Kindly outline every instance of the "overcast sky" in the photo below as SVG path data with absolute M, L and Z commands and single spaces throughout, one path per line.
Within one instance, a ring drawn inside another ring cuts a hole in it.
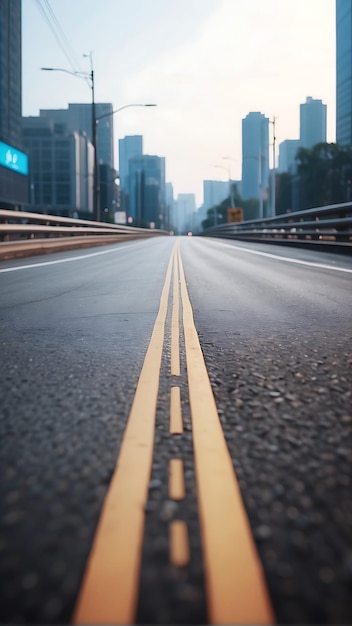
M 335 0 L 98 0 L 50 0 L 51 7 L 65 35 L 76 67 L 89 72 L 89 61 L 82 56 L 92 51 L 94 60 L 96 101 L 112 103 L 115 108 L 132 103 L 157 103 L 157 108 L 129 108 L 115 115 L 115 164 L 117 168 L 117 140 L 125 135 L 142 134 L 144 138 L 144 152 L 166 157 L 166 180 L 173 182 L 175 193 L 196 193 L 198 206 L 202 200 L 202 179 L 226 180 L 230 163 L 232 179 L 241 178 L 241 120 L 249 111 L 260 111 L 270 118 L 276 117 L 276 142 L 299 137 L 299 105 L 309 96 L 321 99 L 327 104 L 328 141 L 335 141 Z M 73 69 L 39 9 L 49 0 L 23 0 L 23 115 L 39 115 L 39 108 L 66 108 L 69 102 L 90 102 L 90 88 L 84 81 L 63 73 L 40 72 L 42 66 Z

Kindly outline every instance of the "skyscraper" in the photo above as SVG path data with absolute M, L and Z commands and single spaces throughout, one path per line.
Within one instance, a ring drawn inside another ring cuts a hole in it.
M 85 134 L 70 131 L 65 125 L 56 123 L 48 117 L 44 116 L 22 117 L 22 133 L 23 141 L 30 155 L 31 169 L 30 173 L 31 187 L 31 203 L 37 211 L 62 215 L 72 217 L 77 217 L 81 214 L 88 218 L 93 209 L 93 190 L 90 182 L 92 179 L 94 154 L 92 145 Z
M 288 172 L 295 166 L 295 158 L 298 150 L 300 146 L 300 140 L 296 139 L 287 139 L 279 144 L 279 165 L 278 169 L 279 173 Z
M 189 230 L 193 230 L 193 226 L 195 217 L 196 205 L 196 199 L 195 194 L 191 193 L 180 193 L 177 197 L 177 211 L 176 224 L 179 233 L 185 232 Z
M 56 123 L 64 124 L 72 132 L 84 133 L 92 144 L 92 105 L 84 103 L 69 103 L 68 109 L 44 109 L 40 110 L 40 116 L 52 119 Z M 98 164 L 107 164 L 110 168 L 114 168 L 114 153 L 113 144 L 114 140 L 113 133 L 113 107 L 111 103 L 96 103 L 95 107 L 95 111 L 97 122 L 97 140 Z M 103 116 L 101 120 L 98 119 Z
M 326 142 L 327 107 L 322 101 L 311 97 L 307 97 L 306 102 L 300 105 L 300 146 L 306 148 L 311 148 L 315 145 L 322 142 Z
M 152 155 L 133 156 L 129 161 L 129 173 L 128 177 L 129 183 L 129 216 L 139 223 L 154 224 L 157 229 L 163 226 L 165 210 L 165 158 Z
M 229 181 L 209 180 L 203 180 L 203 202 L 202 211 L 205 213 L 208 209 L 213 207 L 221 203 L 229 194 Z
M 242 121 L 242 195 L 243 199 L 258 198 L 262 207 L 261 203 L 267 194 L 269 178 L 269 119 L 259 112 L 250 112 Z
M 126 136 L 122 139 L 119 139 L 119 172 L 121 195 L 121 209 L 129 213 L 129 162 L 131 158 L 137 157 L 141 157 L 143 153 L 143 137 L 140 135 L 135 135 L 133 136 Z
M 128 191 L 128 180 L 129 160 L 134 157 L 142 156 L 143 152 L 143 137 L 140 135 L 135 135 L 131 136 L 126 136 L 122 139 L 119 140 L 119 168 L 120 184 L 122 189 Z
M 21 56 L 21 0 L 0 0 L 0 200 L 3 208 L 18 208 L 28 201 L 28 156 L 21 149 L 21 111 L 22 105 Z
M 336 0 L 336 141 L 343 145 L 352 145 L 352 5 L 351 0 Z

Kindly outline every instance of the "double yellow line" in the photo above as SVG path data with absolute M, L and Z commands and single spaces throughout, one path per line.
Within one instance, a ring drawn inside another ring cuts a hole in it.
M 172 251 L 162 292 L 159 310 L 140 376 L 115 470 L 104 504 L 73 617 L 73 624 L 134 624 L 137 606 L 145 513 L 153 456 L 155 420 L 165 328 L 172 273 L 173 277 L 173 297 L 171 345 L 171 375 L 180 375 L 179 341 L 179 301 L 181 295 L 190 405 L 191 411 L 199 513 L 205 570 L 206 592 L 209 622 L 216 624 L 273 624 L 274 619 L 259 558 L 257 554 L 232 464 L 219 419 L 209 379 L 194 323 L 178 242 Z M 186 565 L 188 560 L 187 530 L 183 522 L 175 520 L 170 527 L 170 557 L 174 565 Z M 182 434 L 183 428 L 179 386 L 171 388 L 170 407 L 170 434 Z M 173 459 L 170 464 L 169 494 L 176 499 L 184 497 L 183 463 L 178 459 Z

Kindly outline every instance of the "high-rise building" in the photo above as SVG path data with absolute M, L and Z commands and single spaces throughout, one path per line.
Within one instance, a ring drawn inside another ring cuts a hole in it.
M 52 119 L 57 124 L 63 124 L 72 132 L 77 132 L 81 134 L 85 134 L 90 142 L 92 143 L 93 130 L 92 105 L 84 103 L 69 103 L 68 109 L 44 109 L 40 110 L 40 117 L 46 117 Z M 113 114 L 112 116 L 113 107 L 111 103 L 95 103 L 95 114 L 97 126 L 97 158 L 99 164 L 105 164 L 114 169 L 114 137 Z
M 166 182 L 165 185 L 165 228 L 170 229 L 174 224 L 174 191 L 173 186 L 171 182 Z
M 279 144 L 279 164 L 278 169 L 279 173 L 288 172 L 295 167 L 295 158 L 298 150 L 300 146 L 300 140 L 296 139 L 287 139 Z
M 140 135 L 136 135 L 132 136 L 126 136 L 122 139 L 119 140 L 119 169 L 120 185 L 123 190 L 128 191 L 129 160 L 134 157 L 142 156 L 143 152 L 143 137 Z
M 300 105 L 300 146 L 306 148 L 311 148 L 315 145 L 322 142 L 326 142 L 327 107 L 322 101 L 311 97 L 307 97 L 306 102 Z
M 71 131 L 66 127 L 45 116 L 35 117 L 22 117 L 22 134 L 23 142 L 30 156 L 31 167 L 30 176 L 30 185 L 31 205 L 39 212 L 55 214 L 72 217 L 88 217 L 93 210 L 93 190 L 91 182 L 93 174 L 94 150 L 86 135 Z
M 176 219 L 178 231 L 180 233 L 188 231 L 193 229 L 194 222 L 196 209 L 196 199 L 195 194 L 191 193 L 180 193 L 177 197 L 177 217 Z
M 351 0 L 336 0 L 336 141 L 343 145 L 352 145 L 352 5 Z
M 21 148 L 21 111 L 22 107 L 21 52 L 21 0 L 0 0 L 0 200 L 2 208 L 18 209 L 28 202 L 28 155 Z
M 220 204 L 225 198 L 229 196 L 229 181 L 207 180 L 203 180 L 203 202 L 202 211 L 205 212 L 210 208 Z
M 135 135 L 133 136 L 126 136 L 122 139 L 119 139 L 119 173 L 121 196 L 121 209 L 128 213 L 130 212 L 129 205 L 129 162 L 131 158 L 137 157 L 141 157 L 143 153 L 143 137 L 140 135 Z
M 157 228 L 162 227 L 164 223 L 165 211 L 165 158 L 152 155 L 142 155 L 133 157 L 129 159 L 129 172 L 128 176 L 129 184 L 129 215 L 137 223 L 153 225 Z
M 250 112 L 242 121 L 242 195 L 243 199 L 256 198 L 261 202 L 267 195 L 269 178 L 269 119 L 259 112 Z

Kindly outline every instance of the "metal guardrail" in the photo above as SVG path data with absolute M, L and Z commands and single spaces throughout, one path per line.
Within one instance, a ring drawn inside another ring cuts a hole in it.
M 149 229 L 85 220 L 35 213 L 0 209 L 0 241 L 4 242 L 21 240 L 26 239 L 67 237 L 84 236 L 97 236 L 108 235 L 121 236 L 132 235 L 137 238 L 140 236 L 146 237 L 146 236 L 169 235 L 167 231 L 155 229 Z
M 258 241 L 269 243 L 320 247 L 325 246 L 326 248 L 343 250 L 352 252 L 352 203 L 343 203 L 293 212 L 278 216 L 235 223 L 229 223 L 206 229 L 198 235 L 202 236 Z
M 169 235 L 169 232 L 157 229 L 140 228 L 123 225 L 119 225 L 80 219 L 69 218 L 46 214 L 0 209 L 0 260 L 6 260 L 33 255 L 64 251 L 95 246 L 103 246 L 133 239 L 148 238 L 163 235 Z

